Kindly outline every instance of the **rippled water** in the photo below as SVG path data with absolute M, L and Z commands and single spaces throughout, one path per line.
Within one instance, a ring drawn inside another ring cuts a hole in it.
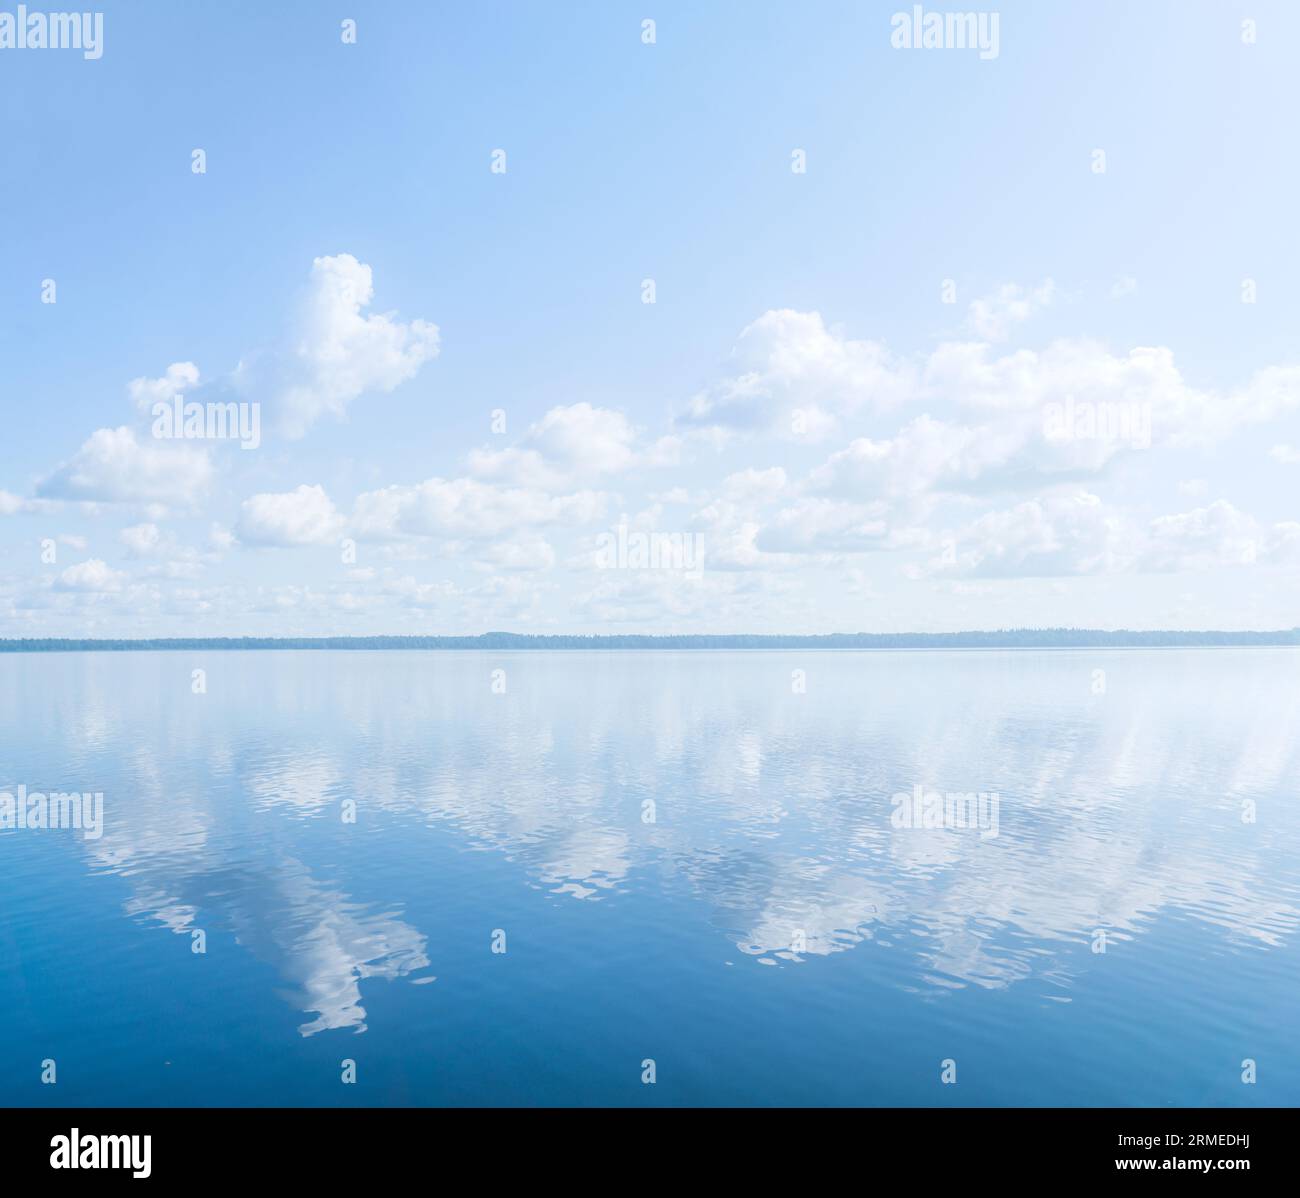
M 9 1104 L 1293 1104 L 1300 1101 L 1300 752 L 1300 652 L 1258 649 L 1173 651 L 710 653 L 257 652 L 0 655 L 1 789 L 103 791 L 104 831 L 0 830 L 0 1101 Z M 996 828 L 896 828 L 892 796 L 916 788 L 997 795 Z M 941 1084 L 941 1062 L 955 1061 L 956 1085 Z M 356 1084 L 341 1084 L 343 1060 L 356 1061 Z M 42 1061 L 55 1061 L 57 1084 L 42 1085 Z M 193 670 L 206 670 L 206 694 L 192 694 Z M 1256 1061 L 1257 1083 L 1242 1084 L 1243 1060 Z

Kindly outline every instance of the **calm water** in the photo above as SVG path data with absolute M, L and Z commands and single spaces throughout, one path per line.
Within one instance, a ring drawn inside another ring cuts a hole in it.
M 0 789 L 103 791 L 104 832 L 0 830 L 0 1102 L 7 1104 L 1294 1104 L 1300 1101 L 1300 652 L 1284 650 L 788 653 L 151 653 L 0 656 Z M 891 797 L 917 787 L 998 795 L 996 836 L 971 828 L 895 828 Z M 41 1085 L 42 1060 L 56 1061 L 57 1085 Z M 939 1083 L 943 1060 L 956 1061 L 957 1085 Z M 1257 1061 L 1257 1085 L 1241 1083 L 1243 1059 Z M 207 694 L 192 694 L 192 670 L 206 669 Z M 356 1085 L 340 1083 L 342 1060 L 356 1061 Z M 656 1084 L 641 1083 L 644 1060 L 655 1061 Z

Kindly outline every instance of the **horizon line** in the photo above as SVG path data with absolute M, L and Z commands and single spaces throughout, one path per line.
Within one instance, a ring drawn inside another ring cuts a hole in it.
M 270 636 L 90 638 L 62 637 L 0 638 L 0 652 L 197 650 L 391 650 L 520 649 L 559 650 L 581 648 L 627 649 L 936 648 L 1067 648 L 1300 646 L 1300 627 L 1284 630 L 1171 630 L 1089 629 L 1058 627 L 934 632 L 779 634 L 729 633 L 611 633 L 589 634 L 486 632 L 472 635 L 394 634 L 318 636 Z

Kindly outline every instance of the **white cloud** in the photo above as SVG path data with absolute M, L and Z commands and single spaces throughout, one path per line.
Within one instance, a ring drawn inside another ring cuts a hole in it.
M 1167 347 L 1137 347 L 1119 356 L 1096 341 L 1061 339 L 1041 351 L 1021 350 L 995 357 L 987 344 L 948 342 L 938 347 L 926 362 L 921 393 L 926 399 L 946 401 L 987 418 L 1030 412 L 1040 421 L 1054 407 L 1148 417 L 1152 443 L 1180 447 L 1212 444 L 1241 426 L 1267 421 L 1300 405 L 1300 367 L 1271 367 L 1257 372 L 1243 385 L 1224 395 L 1187 384 Z M 1114 449 L 1124 448 L 1124 441 L 1115 441 Z
M 759 504 L 774 501 L 788 491 L 789 483 L 785 469 L 779 466 L 761 470 L 750 468 L 731 474 L 724 480 L 722 490 L 727 500 L 741 504 Z
M 924 415 L 910 422 L 892 439 L 857 438 L 810 473 L 808 484 L 811 489 L 864 498 L 918 496 L 933 490 L 952 490 L 971 485 L 996 468 L 1006 467 L 1037 436 L 1035 424 L 1020 422 L 1014 426 L 973 428 L 953 424 Z
M 457 594 L 457 589 L 454 584 L 448 581 L 429 583 L 421 583 L 409 575 L 387 580 L 382 585 L 383 592 L 398 599 L 405 605 L 422 608 L 442 605 Z
M 139 557 L 147 557 L 156 555 L 162 547 L 163 541 L 159 527 L 153 523 L 143 523 L 124 528 L 119 533 L 119 538 L 132 556 Z
M 371 489 L 340 511 L 322 486 L 302 486 L 288 453 L 241 457 L 193 442 L 154 441 L 145 429 L 101 429 L 27 497 L 0 490 L 0 515 L 63 508 L 68 501 L 131 503 L 129 526 L 117 533 L 131 575 L 91 562 L 41 580 L 19 599 L 0 590 L 0 618 L 30 621 L 41 606 L 85 616 L 87 628 L 146 600 L 167 615 L 208 611 L 241 632 L 240 616 L 292 612 L 286 633 L 349 614 L 373 612 L 415 626 L 436 608 L 441 627 L 508 626 L 504 618 L 568 628 L 572 613 L 670 628 L 676 617 L 717 628 L 738 612 L 770 624 L 781 611 L 802 627 L 842 616 L 844 594 L 881 588 L 881 618 L 897 627 L 933 618 L 932 597 L 993 592 L 1012 614 L 1017 593 L 1077 595 L 1074 582 L 1014 589 L 991 579 L 1221 570 L 1300 564 L 1300 523 L 1266 525 L 1207 495 L 1204 460 L 1178 451 L 1218 444 L 1240 426 L 1279 420 L 1270 444 L 1292 433 L 1279 419 L 1300 406 L 1300 367 L 1268 367 L 1230 388 L 1189 383 L 1164 346 L 1115 351 L 1095 340 L 1058 340 L 1034 350 L 953 341 L 905 358 L 824 322 L 818 312 L 767 311 L 741 333 L 728 378 L 697 396 L 677 435 L 655 438 L 628 413 L 584 402 L 553 406 L 506 449 L 489 444 L 469 454 L 467 475 Z M 231 382 L 268 401 L 304 388 L 297 432 L 366 391 L 395 387 L 437 351 L 435 329 L 366 313 L 372 291 L 369 269 L 346 256 L 318 260 L 291 347 L 275 351 Z M 328 545 L 349 534 L 365 543 L 367 569 L 276 587 L 190 590 L 170 583 L 203 573 L 236 539 L 247 545 Z M 691 589 L 661 580 L 599 576 L 586 596 L 579 567 L 591 566 L 593 534 L 609 526 L 609 508 L 640 530 L 699 534 L 704 545 L 706 582 Z M 168 532 L 173 507 L 211 491 L 217 461 L 258 482 L 237 513 L 206 512 L 193 549 L 180 547 Z M 1052 299 L 1050 292 L 1004 290 L 975 304 L 971 327 L 987 337 L 1004 335 Z M 161 377 L 132 379 L 127 391 L 140 408 L 172 394 L 209 391 L 193 363 L 176 362 Z M 823 452 L 781 445 L 744 456 L 738 429 L 788 442 L 798 413 L 816 436 L 846 430 Z M 1144 414 L 1143 436 L 1106 433 L 1092 417 L 1105 406 Z M 1179 479 L 1191 510 L 1151 519 L 1150 500 Z M 335 455 L 325 460 L 340 480 L 366 477 L 370 464 Z M 403 571 L 444 570 L 457 581 L 397 581 L 393 564 Z M 574 568 L 554 577 L 572 590 L 554 597 L 544 576 L 559 560 Z M 1293 438 L 1267 452 L 1279 464 L 1300 462 Z M 680 464 L 688 449 L 688 466 L 648 485 L 641 472 Z M 1140 454 L 1155 454 L 1150 471 L 1120 469 Z M 938 584 L 911 588 L 897 578 L 900 569 Z M 1154 577 L 1141 584 L 1150 593 L 1182 585 Z M 1051 414 L 1067 404 L 1074 415 L 1053 432 Z M 1090 492 L 1127 497 L 1114 508 Z M 904 559 L 866 555 L 911 550 Z
M 553 408 L 532 426 L 517 445 L 497 450 L 479 448 L 469 454 L 469 470 L 475 477 L 516 486 L 555 491 L 566 490 L 638 468 L 660 469 L 679 464 L 683 439 L 669 435 L 643 446 L 636 428 L 623 413 L 582 402 Z
M 898 543 L 892 536 L 886 504 L 878 503 L 860 504 L 818 497 L 806 497 L 779 511 L 771 521 L 763 525 L 755 541 L 757 548 L 767 553 L 858 553 L 892 547 Z
M 296 546 L 331 543 L 341 535 L 345 523 L 321 485 L 303 485 L 291 492 L 256 494 L 243 502 L 236 530 L 239 540 L 245 544 L 264 546 Z
M 212 483 L 213 469 L 207 449 L 178 441 L 140 441 L 130 427 L 100 428 L 82 446 L 75 456 L 38 484 L 37 493 L 44 498 L 112 503 L 189 504 L 203 495 Z
M 582 473 L 612 473 L 624 469 L 633 459 L 634 428 L 622 413 L 594 407 L 586 402 L 553 408 L 529 432 L 526 443 L 537 450 L 546 460 L 558 463 L 570 470 Z
M 894 359 L 880 342 L 846 339 L 838 328 L 828 328 L 819 313 L 785 309 L 768 311 L 742 331 L 733 355 L 739 371 L 721 383 L 695 396 L 680 419 L 682 424 L 740 430 L 776 429 L 788 433 L 797 414 L 802 420 L 810 439 L 832 427 L 836 417 L 864 408 L 887 409 L 909 397 L 914 383 L 912 368 Z
M 480 561 L 495 568 L 516 571 L 533 571 L 548 570 L 554 566 L 557 557 L 553 547 L 542 537 L 518 537 L 492 543 L 484 548 L 479 557 Z
M 210 527 L 208 538 L 209 548 L 216 553 L 222 553 L 233 547 L 236 542 L 235 534 L 214 521 Z
M 1160 413 L 1178 413 L 1204 402 L 1204 397 L 1190 389 L 1175 366 L 1172 352 L 1166 348 L 1137 347 L 1121 357 L 1113 354 L 1098 341 L 1060 339 L 1040 351 L 1022 349 L 997 356 L 988 344 L 950 341 L 937 347 L 926 363 L 924 375 L 925 394 L 949 400 L 959 406 L 988 413 L 1040 410 L 1050 401 L 1149 403 Z
M 1258 565 L 1281 566 L 1300 564 L 1300 523 L 1282 522 L 1267 526 L 1222 499 L 1190 512 L 1156 518 L 1150 523 L 1141 568 L 1153 571 L 1202 571 L 1225 567 Z
M 109 593 L 121 590 L 125 575 L 112 569 L 101 559 L 91 559 L 84 562 L 70 566 L 63 571 L 55 585 L 56 590 L 93 593 Z
M 349 254 L 314 259 L 307 291 L 293 325 L 290 342 L 275 368 L 279 381 L 277 397 L 283 429 L 289 436 L 301 436 L 323 415 L 343 416 L 352 400 L 369 391 L 389 392 L 412 377 L 440 351 L 438 326 L 420 319 L 402 323 L 393 313 L 365 314 L 374 296 L 372 269 Z
M 498 450 L 475 449 L 469 456 L 470 471 L 475 477 L 545 490 L 562 489 L 573 481 L 598 478 L 627 470 L 636 461 L 636 429 L 622 413 L 584 403 L 551 408 L 527 433 L 518 445 Z
M 0 516 L 12 515 L 31 510 L 31 502 L 0 488 Z
M 186 361 L 170 364 L 163 377 L 152 379 L 145 377 L 136 378 L 128 383 L 128 393 L 133 403 L 141 412 L 149 413 L 157 402 L 170 403 L 176 395 L 192 389 L 198 385 L 200 378 L 199 370 L 194 363 Z
M 989 295 L 973 301 L 968 310 L 968 325 L 976 335 L 988 341 L 1004 341 L 1016 326 L 1025 322 L 1052 302 L 1055 294 L 1055 285 L 1051 279 L 1046 279 L 1036 287 L 1025 287 L 1011 283 L 1005 284 Z
M 1108 511 L 1100 498 L 1085 491 L 1054 493 L 979 517 L 954 539 L 946 539 L 940 557 L 929 562 L 920 573 L 1005 577 L 1077 575 L 1111 572 L 1131 565 L 1139 550 L 1135 534 L 1123 519 Z
M 1149 541 L 1143 560 L 1144 568 L 1160 571 L 1202 570 L 1218 566 L 1253 565 L 1260 557 L 1263 535 L 1256 521 L 1223 499 L 1187 513 L 1159 517 L 1150 524 Z
M 1115 459 L 1150 448 L 1150 413 L 1144 410 L 1083 404 L 1047 404 L 1041 409 L 994 414 L 993 418 L 968 424 L 921 415 L 907 424 L 893 438 L 857 438 L 810 472 L 807 485 L 812 490 L 858 497 L 918 497 L 933 493 L 976 492 L 993 489 L 1032 490 L 1069 478 L 1096 474 Z
M 1300 565 L 1300 522 L 1289 521 L 1273 524 L 1263 544 L 1262 559 L 1269 564 L 1292 566 Z
M 145 577 L 175 579 L 195 579 L 203 574 L 202 556 L 195 549 L 177 544 L 174 537 L 160 529 L 156 523 L 146 522 L 120 529 L 118 536 L 130 557 L 148 562 L 143 572 Z
M 1300 366 L 1275 366 L 1264 368 L 1256 372 L 1246 385 L 1233 392 L 1225 402 L 1216 404 L 1209 424 L 1207 440 L 1219 436 L 1221 430 L 1229 430 L 1241 424 L 1257 424 L 1267 422 L 1280 415 L 1300 407 Z
M 1300 524 L 1278 524 L 1267 529 L 1223 499 L 1189 512 L 1157 517 L 1144 527 L 1088 492 L 1060 492 L 1025 501 L 1009 509 L 987 513 L 947 542 L 941 555 L 917 570 L 916 574 L 997 577 L 1040 577 L 1133 572 L 1176 573 L 1261 564 L 1290 564 L 1300 560 Z
M 781 621 L 791 615 L 783 600 L 798 586 L 792 578 L 763 573 L 739 573 L 716 569 L 711 542 L 702 577 L 692 578 L 677 570 L 611 570 L 594 572 L 595 581 L 588 590 L 575 594 L 569 608 L 602 625 L 622 625 L 629 630 L 644 629 L 667 620 L 670 626 L 678 620 L 703 621 L 708 630 L 730 629 L 751 622 L 760 611 L 765 619 Z
M 1228 394 L 1188 384 L 1167 347 L 1139 347 L 1117 354 L 1095 340 L 1059 339 L 1041 350 L 998 351 L 986 341 L 945 342 L 916 363 L 895 357 L 879 342 L 852 340 L 825 324 L 818 312 L 769 311 L 744 330 L 734 355 L 742 370 L 692 399 L 680 423 L 720 434 L 744 430 L 817 441 L 855 414 L 879 420 L 901 405 L 929 407 L 892 437 L 859 438 L 813 481 L 814 488 L 834 490 L 844 481 L 836 476 L 857 474 L 869 493 L 919 493 L 929 488 L 960 489 L 978 483 L 1020 488 L 1101 471 L 1115 460 L 1156 445 L 1177 448 L 1212 445 L 1243 425 L 1265 422 L 1300 405 L 1300 367 L 1265 368 Z M 1007 288 L 972 306 L 981 332 L 990 336 L 1049 303 L 1055 290 L 1049 280 L 1035 289 Z
M 763 470 L 751 468 L 736 472 L 725 478 L 717 494 L 705 500 L 702 507 L 691 517 L 691 526 L 703 530 L 707 568 L 727 570 L 787 569 L 794 561 L 780 552 L 764 552 L 756 543 L 763 526 L 763 510 L 782 500 L 794 498 L 794 490 L 783 467 L 772 467 Z M 677 502 L 686 502 L 690 497 L 683 493 Z M 655 518 L 656 523 L 662 507 L 656 505 Z
M 553 524 L 584 524 L 603 513 L 606 499 L 597 492 L 584 491 L 558 496 L 534 489 L 504 487 L 467 478 L 447 479 L 434 478 L 413 486 L 394 486 L 360 495 L 354 510 L 353 525 L 359 535 L 377 537 L 420 536 L 449 538 L 490 539 L 522 529 Z

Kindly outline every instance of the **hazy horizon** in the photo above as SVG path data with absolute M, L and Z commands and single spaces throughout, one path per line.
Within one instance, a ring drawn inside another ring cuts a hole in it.
M 360 634 L 336 637 L 272 637 L 0 638 L 0 652 L 93 649 L 332 649 L 423 650 L 458 649 L 492 651 L 519 649 L 560 650 L 589 647 L 621 649 L 773 650 L 799 648 L 832 650 L 980 648 L 997 649 L 1064 649 L 1300 647 L 1299 628 L 1269 630 L 1156 630 L 1063 628 L 974 630 L 935 633 L 915 632 L 884 633 L 855 632 L 759 634 L 751 633 L 681 634 L 620 633 L 616 634 L 537 634 L 496 630 L 470 635 L 408 634 Z

